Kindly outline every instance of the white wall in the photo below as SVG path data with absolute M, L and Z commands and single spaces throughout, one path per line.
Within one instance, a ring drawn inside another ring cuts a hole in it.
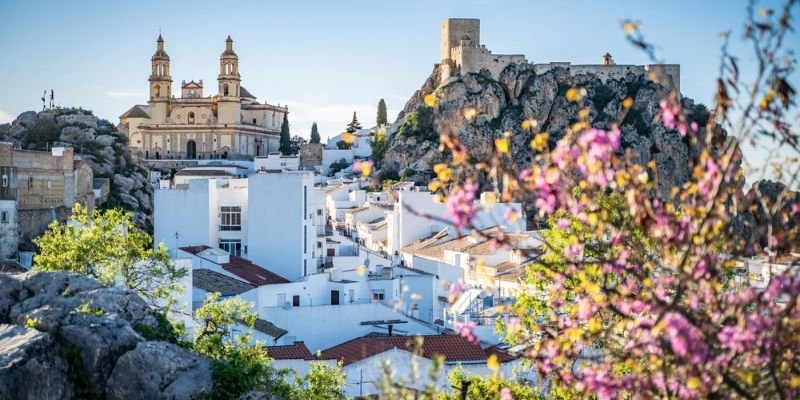
M 319 192 L 314 190 L 313 174 L 309 172 L 291 171 L 282 173 L 259 173 L 250 176 L 248 199 L 250 205 L 248 219 L 251 226 L 248 230 L 248 257 L 254 262 L 290 280 L 295 280 L 303 276 L 306 270 L 309 273 L 316 271 L 316 240 L 316 228 L 313 224 L 316 211 L 308 205 L 319 203 L 308 200 Z
M 363 321 L 388 320 L 401 319 L 409 323 L 394 325 L 394 331 L 398 334 L 437 334 L 437 328 L 411 319 L 387 306 L 377 303 L 330 305 L 308 307 L 294 307 L 287 309 L 279 307 L 263 308 L 258 311 L 261 317 L 288 331 L 287 336 L 304 342 L 312 353 L 365 335 L 371 332 L 386 332 L 386 330 L 368 325 L 359 325 Z

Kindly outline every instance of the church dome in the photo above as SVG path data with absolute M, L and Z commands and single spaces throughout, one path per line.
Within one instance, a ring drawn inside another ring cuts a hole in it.
M 163 46 L 164 40 L 160 33 L 159 36 L 157 40 L 157 49 L 152 58 L 152 60 L 169 60 L 169 58 L 168 54 L 164 51 Z

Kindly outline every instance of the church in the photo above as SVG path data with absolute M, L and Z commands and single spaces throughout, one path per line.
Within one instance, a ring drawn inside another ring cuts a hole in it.
M 126 135 L 131 153 L 143 160 L 246 159 L 278 151 L 281 124 L 288 111 L 287 107 L 259 103 L 254 95 L 241 86 L 238 57 L 233 48 L 233 41 L 229 35 L 220 58 L 217 94 L 204 97 L 203 81 L 181 82 L 180 98 L 173 96 L 170 69 L 170 59 L 164 48 L 164 39 L 159 35 L 155 54 L 151 57 L 151 71 L 149 79 L 149 102 L 145 105 L 134 105 L 120 117 L 119 131 Z

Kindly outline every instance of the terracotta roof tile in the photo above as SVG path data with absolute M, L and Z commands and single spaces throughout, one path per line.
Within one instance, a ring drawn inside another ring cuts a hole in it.
M 299 341 L 291 345 L 273 346 L 264 347 L 269 357 L 278 360 L 298 359 L 307 360 L 313 360 L 314 357 L 303 342 Z
M 487 356 L 487 358 L 493 354 L 497 356 L 498 362 L 502 363 L 512 361 L 517 359 L 518 357 L 511 354 L 499 348 L 497 345 L 483 349 Z
M 412 351 L 414 344 L 414 337 L 408 336 L 368 336 L 355 339 L 330 348 L 322 352 L 321 359 L 329 359 L 340 360 L 346 365 L 359 361 L 395 348 Z M 422 337 L 422 355 L 428 359 L 438 356 L 443 356 L 446 362 L 473 361 L 482 361 L 487 359 L 487 355 L 479 345 L 471 343 L 465 338 L 459 335 L 433 335 Z
M 250 261 L 241 257 L 230 255 L 228 263 L 218 264 L 225 270 L 239 277 L 255 286 L 261 286 L 270 284 L 289 283 L 289 280 Z M 203 246 L 193 246 L 179 248 L 182 250 L 199 257 L 198 254 L 211 247 L 202 245 Z

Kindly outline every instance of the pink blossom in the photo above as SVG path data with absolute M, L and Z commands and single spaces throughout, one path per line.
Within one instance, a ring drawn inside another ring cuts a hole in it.
M 580 258 L 582 254 L 583 250 L 583 245 L 579 243 L 575 243 L 566 246 L 563 251 L 563 254 L 566 259 L 573 260 Z
M 474 330 L 476 326 L 475 322 L 469 321 L 464 322 L 458 321 L 454 326 L 459 335 L 466 338 L 469 342 L 477 344 L 480 342 L 474 334 Z
M 455 226 L 462 229 L 467 226 L 477 210 L 477 206 L 475 202 L 475 194 L 478 188 L 477 183 L 467 183 L 451 191 L 447 199 L 445 211 L 445 217 L 451 220 Z
M 501 390 L 501 400 L 513 400 L 512 390 L 510 388 L 506 387 Z

